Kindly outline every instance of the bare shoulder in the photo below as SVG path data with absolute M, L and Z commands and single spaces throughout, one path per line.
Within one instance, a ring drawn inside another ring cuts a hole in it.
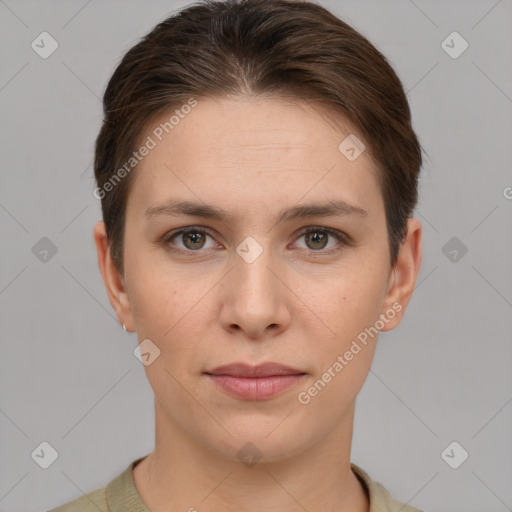
M 50 510 L 47 512 L 110 512 L 107 502 L 106 495 L 106 489 L 102 488 L 93 491 L 78 498 L 68 502 L 56 508 Z

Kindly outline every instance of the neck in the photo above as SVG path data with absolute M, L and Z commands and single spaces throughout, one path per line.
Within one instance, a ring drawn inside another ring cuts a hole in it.
M 350 451 L 354 410 L 353 405 L 347 419 L 319 442 L 304 449 L 299 448 L 290 456 L 277 456 L 273 462 L 259 462 L 253 465 L 247 465 L 227 457 L 204 446 L 168 418 L 155 401 L 156 423 L 155 450 L 140 462 L 133 471 L 136 488 L 146 506 L 153 512 L 176 510 L 209 512 L 216 510 L 243 510 L 247 512 L 293 512 L 305 510 L 311 512 L 328 510 L 334 512 L 369 512 L 369 502 L 366 490 L 363 485 L 350 469 Z

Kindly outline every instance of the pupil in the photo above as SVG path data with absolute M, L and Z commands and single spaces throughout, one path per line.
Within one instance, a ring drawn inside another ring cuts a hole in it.
M 322 247 L 318 247 L 321 248 L 325 247 L 326 234 L 319 234 L 319 232 L 313 232 L 309 234 L 310 240 L 314 241 L 313 242 L 313 244 L 318 243 L 320 242 L 321 246 Z M 322 242 L 322 241 L 324 241 L 323 245 Z
M 187 236 L 187 241 L 191 241 L 193 243 L 191 244 L 196 244 L 203 234 L 201 233 L 189 233 L 185 236 Z M 195 248 L 197 247 L 192 247 Z

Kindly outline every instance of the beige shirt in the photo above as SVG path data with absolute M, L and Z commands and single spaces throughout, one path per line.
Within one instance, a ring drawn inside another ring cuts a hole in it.
M 132 470 L 145 456 L 131 462 L 125 470 L 111 481 L 105 488 L 95 490 L 48 512 L 150 512 L 141 499 L 135 487 Z M 362 483 L 368 492 L 370 507 L 369 512 L 423 512 L 418 509 L 395 500 L 381 484 L 371 479 L 368 474 L 356 465 L 351 463 L 352 470 Z

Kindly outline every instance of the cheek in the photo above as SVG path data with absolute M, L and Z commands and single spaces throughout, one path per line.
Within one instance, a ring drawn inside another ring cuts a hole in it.
M 302 393 L 299 403 L 307 404 L 308 410 L 321 422 L 330 425 L 345 414 L 366 380 L 374 355 L 378 334 L 372 327 L 378 319 L 383 296 L 378 274 L 375 273 L 363 282 L 356 279 L 341 279 L 336 282 L 331 281 L 329 286 L 324 286 L 323 305 L 318 300 L 319 315 L 335 334 L 314 337 L 314 352 L 310 351 L 315 357 L 315 374 L 306 387 L 301 389 Z M 309 327 L 303 326 L 304 332 L 311 333 L 311 323 Z
M 125 267 L 128 279 L 130 303 L 135 322 L 140 329 L 139 334 L 149 337 L 145 331 L 149 329 L 153 335 L 160 337 L 176 322 L 179 317 L 184 315 L 186 306 L 185 302 L 190 294 L 183 295 L 182 280 L 179 273 L 172 269 L 157 257 L 160 251 L 155 253 L 153 248 L 146 250 L 137 247 L 135 243 L 129 242 L 136 237 L 132 236 L 126 243 L 126 254 Z
M 179 361 L 186 361 L 196 348 L 197 340 L 204 338 L 204 332 L 208 331 L 211 314 L 208 297 L 204 297 L 206 287 L 190 281 L 190 276 L 182 276 L 179 272 L 161 271 L 155 270 L 154 266 L 148 265 L 132 275 L 130 283 L 130 303 L 137 333 L 140 341 L 148 338 L 160 349 L 162 358 L 166 365 L 179 368 Z
M 132 314 L 140 341 L 146 338 L 150 339 L 159 346 L 166 337 L 166 333 L 172 328 L 185 313 L 185 305 L 178 292 L 179 288 L 178 283 L 157 272 L 152 265 L 145 264 L 141 262 L 137 263 L 134 261 L 129 273 L 129 298 Z
M 336 333 L 335 336 L 341 344 L 347 342 L 362 330 L 371 325 L 378 319 L 385 296 L 387 280 L 385 269 L 374 268 L 363 272 L 347 272 L 339 277 L 326 280 L 319 286 L 315 286 L 315 292 L 312 302 L 320 317 L 325 319 L 325 323 Z

